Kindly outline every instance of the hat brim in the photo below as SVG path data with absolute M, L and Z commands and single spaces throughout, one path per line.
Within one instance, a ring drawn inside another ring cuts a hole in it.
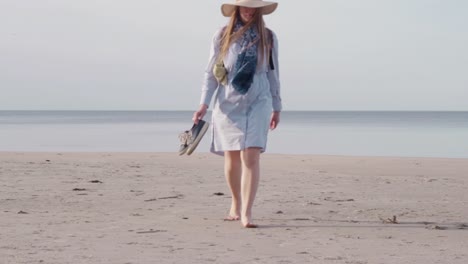
M 221 10 L 222 14 L 226 17 L 231 17 L 237 7 L 239 7 L 260 8 L 262 11 L 262 15 L 267 15 L 273 13 L 276 9 L 278 5 L 279 4 L 275 2 L 259 1 L 254 1 L 244 2 L 244 4 L 241 0 L 240 2 L 231 4 L 224 4 L 221 6 Z

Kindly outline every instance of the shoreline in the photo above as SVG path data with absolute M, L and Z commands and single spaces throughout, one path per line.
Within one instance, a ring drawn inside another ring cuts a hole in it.
M 182 155 L 184 156 L 179 156 L 177 152 L 161 151 L 72 151 L 37 151 L 33 150 L 29 151 L 0 151 L 0 155 L 15 155 L 34 154 L 32 155 L 41 154 L 61 154 L 92 155 L 107 154 L 126 155 L 130 154 L 143 155 L 171 155 L 180 158 L 190 158 L 198 155 L 213 156 L 217 157 L 219 156 L 207 151 L 197 151 L 190 156 Z M 267 151 L 261 154 L 261 157 L 270 156 L 280 156 L 303 157 L 319 157 L 342 158 L 368 158 L 372 159 L 376 158 L 389 159 L 437 159 L 460 160 L 466 160 L 468 163 L 468 157 L 454 157 L 432 156 L 414 156 L 394 155 L 396 156 L 388 155 L 374 155 L 328 154 L 318 154 L 296 153 L 298 154 L 290 153 L 276 153 Z
M 468 185 L 468 159 L 456 158 L 378 157 L 271 154 L 262 154 L 260 186 L 254 208 L 254 222 L 261 227 L 254 229 L 243 229 L 238 222 L 223 222 L 230 205 L 230 195 L 223 176 L 223 158 L 209 153 L 195 153 L 188 157 L 179 156 L 175 153 L 89 152 L 0 152 L 0 254 L 5 263 L 86 263 L 180 263 L 191 261 L 195 263 L 341 263 L 345 264 L 382 263 L 444 263 L 461 264 L 466 262 L 468 242 L 468 202 L 466 196 Z

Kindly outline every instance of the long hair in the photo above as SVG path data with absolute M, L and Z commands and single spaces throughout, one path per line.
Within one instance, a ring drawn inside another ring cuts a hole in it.
M 229 21 L 221 37 L 220 44 L 220 58 L 224 58 L 228 51 L 231 44 L 236 41 L 248 30 L 251 25 L 256 25 L 260 38 L 258 48 L 258 61 L 263 62 L 265 51 L 269 51 L 271 48 L 271 34 L 269 34 L 268 29 L 266 29 L 261 8 L 257 9 L 254 17 L 239 30 L 236 32 L 234 32 L 235 25 L 240 18 L 240 14 L 239 7 L 237 7 L 231 16 Z M 268 61 L 270 56 L 269 52 L 266 54 Z

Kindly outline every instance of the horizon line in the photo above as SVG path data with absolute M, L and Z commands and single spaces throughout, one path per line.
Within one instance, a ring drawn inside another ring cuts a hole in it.
M 374 109 L 358 109 L 337 110 L 339 109 L 331 110 L 322 110 L 316 109 L 312 110 L 308 109 L 300 110 L 302 109 L 295 109 L 291 110 L 284 110 L 280 112 L 468 112 L 468 109 L 464 110 L 434 110 L 420 109 L 416 110 L 398 109 L 382 109 L 378 110 Z M 171 109 L 172 110 L 164 109 L 0 109 L 0 111 L 38 111 L 64 111 L 88 111 L 117 112 L 119 111 L 124 112 L 151 112 L 155 111 L 164 112 L 193 112 L 196 110 Z M 212 109 L 208 109 L 208 111 L 212 111 Z

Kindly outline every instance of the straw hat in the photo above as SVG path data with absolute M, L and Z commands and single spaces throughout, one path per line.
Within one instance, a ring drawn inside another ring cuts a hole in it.
M 253 8 L 261 8 L 262 10 L 262 14 L 265 15 L 272 14 L 270 13 L 274 12 L 278 5 L 279 4 L 275 2 L 271 2 L 260 0 L 236 0 L 235 3 L 226 3 L 221 6 L 221 10 L 222 14 L 226 17 L 230 17 L 238 6 Z

